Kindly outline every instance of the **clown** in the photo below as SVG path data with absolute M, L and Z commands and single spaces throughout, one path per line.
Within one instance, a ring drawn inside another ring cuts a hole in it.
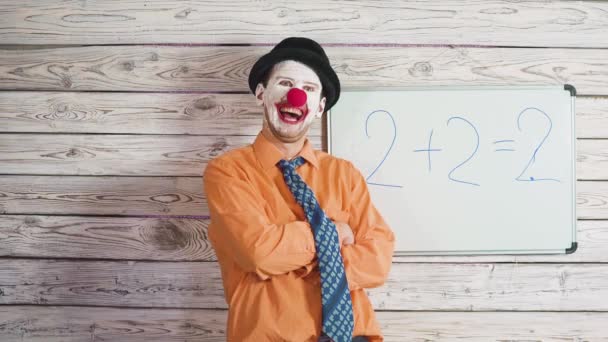
M 345 342 L 382 341 L 383 337 L 370 302 L 364 289 L 382 285 L 386 280 L 392 261 L 395 236 L 372 203 L 364 177 L 350 162 L 313 149 L 307 137 L 311 125 L 336 103 L 340 94 L 340 82 L 321 46 L 308 38 L 291 37 L 283 40 L 254 64 L 249 74 L 248 85 L 263 113 L 262 129 L 252 144 L 228 152 L 208 162 L 203 178 L 211 220 L 208 229 L 209 240 L 215 251 L 220 266 L 228 310 L 227 341 L 326 341 Z

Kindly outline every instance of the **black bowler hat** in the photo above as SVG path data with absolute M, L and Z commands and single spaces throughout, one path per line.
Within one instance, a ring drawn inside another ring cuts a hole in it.
M 328 110 L 337 102 L 340 95 L 340 82 L 337 75 L 331 66 L 329 60 L 322 47 L 315 41 L 307 38 L 297 37 L 291 37 L 283 40 L 279 43 L 268 53 L 263 56 L 253 65 L 248 78 L 249 87 L 254 94 L 257 84 L 261 82 L 276 63 L 287 60 L 294 60 L 302 63 L 308 66 L 316 72 L 322 84 L 323 90 L 327 99 L 326 101 L 325 110 Z

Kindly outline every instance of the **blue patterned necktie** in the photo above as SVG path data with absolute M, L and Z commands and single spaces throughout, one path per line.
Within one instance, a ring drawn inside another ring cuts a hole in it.
M 351 298 L 349 290 L 340 249 L 339 237 L 334 223 L 326 215 L 319 205 L 313 192 L 296 172 L 296 168 L 304 163 L 304 159 L 300 156 L 291 161 L 281 160 L 278 164 L 282 171 L 286 183 L 298 203 L 304 210 L 307 219 L 313 231 L 319 266 L 321 282 L 322 306 L 322 327 L 324 333 L 337 342 L 350 342 L 352 338 L 354 323 Z

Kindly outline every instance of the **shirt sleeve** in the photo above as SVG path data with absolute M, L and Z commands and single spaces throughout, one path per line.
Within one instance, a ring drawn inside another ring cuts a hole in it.
M 362 288 L 371 288 L 381 286 L 386 280 L 391 267 L 395 239 L 394 234 L 372 202 L 366 182 L 360 171 L 349 162 L 351 170 L 351 199 L 349 220 L 348 224 L 353 230 L 355 237 L 355 243 L 343 246 L 341 250 L 343 256 L 346 274 L 349 285 L 350 291 Z
M 206 195 L 211 218 L 213 224 L 209 226 L 208 234 L 210 242 L 215 249 L 220 248 L 229 252 L 236 263 L 246 272 L 254 272 L 263 280 L 275 275 L 284 274 L 310 264 L 315 256 L 315 250 L 313 234 L 309 225 L 306 221 L 296 221 L 283 224 L 277 224 L 270 222 L 264 210 L 264 196 L 246 180 L 237 175 L 243 172 L 232 168 L 218 160 L 214 160 L 208 164 L 203 176 L 204 190 Z

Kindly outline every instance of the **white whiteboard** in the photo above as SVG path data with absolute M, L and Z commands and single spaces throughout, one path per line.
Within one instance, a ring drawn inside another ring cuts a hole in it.
M 458 254 L 502 254 L 571 253 L 576 249 L 574 87 L 565 86 L 488 87 L 440 87 L 377 91 L 343 91 L 338 102 L 328 114 L 328 153 L 351 161 L 366 178 L 373 202 L 396 234 L 396 254 L 433 255 Z

